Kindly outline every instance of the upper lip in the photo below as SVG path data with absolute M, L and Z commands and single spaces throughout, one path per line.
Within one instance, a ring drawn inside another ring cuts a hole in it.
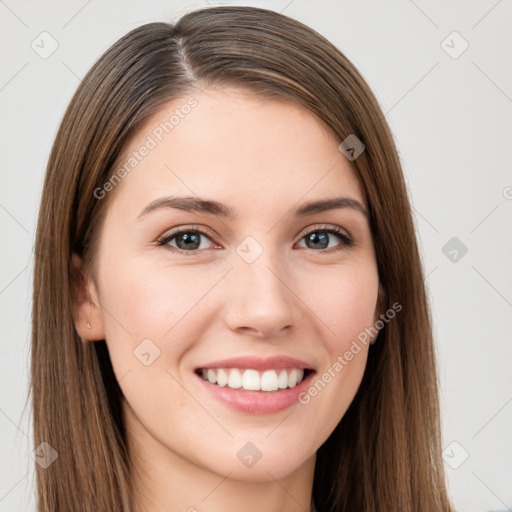
M 313 369 L 313 366 L 302 360 L 282 355 L 265 358 L 250 356 L 232 358 L 214 361 L 197 368 L 200 369 L 234 368 L 244 369 L 266 370 L 275 369 L 291 368 L 302 369 Z

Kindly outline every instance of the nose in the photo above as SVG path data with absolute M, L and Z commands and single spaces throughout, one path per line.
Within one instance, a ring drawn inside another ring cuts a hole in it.
M 269 258 L 265 257 L 263 253 L 257 260 L 249 264 L 241 260 L 236 263 L 226 287 L 229 291 L 230 299 L 226 305 L 226 315 L 225 320 L 230 329 L 239 333 L 266 338 L 273 338 L 282 336 L 290 332 L 294 328 L 298 313 L 296 303 L 297 299 L 290 287 L 280 266 L 271 263 Z

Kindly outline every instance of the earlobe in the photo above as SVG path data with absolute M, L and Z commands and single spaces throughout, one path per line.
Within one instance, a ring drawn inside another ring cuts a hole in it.
M 102 340 L 104 339 L 104 331 L 102 314 L 97 297 L 96 288 L 92 279 L 84 274 L 82 260 L 76 253 L 73 253 L 71 258 L 73 299 L 73 318 L 75 329 L 80 337 L 84 342 Z

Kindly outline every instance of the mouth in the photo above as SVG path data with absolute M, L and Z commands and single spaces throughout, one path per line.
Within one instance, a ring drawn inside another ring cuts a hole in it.
M 215 362 L 196 368 L 194 372 L 203 389 L 217 400 L 232 409 L 251 414 L 270 414 L 278 412 L 299 403 L 299 397 L 310 385 L 313 375 L 317 372 L 309 364 L 296 359 L 282 356 L 266 359 L 252 358 L 254 357 L 237 358 Z

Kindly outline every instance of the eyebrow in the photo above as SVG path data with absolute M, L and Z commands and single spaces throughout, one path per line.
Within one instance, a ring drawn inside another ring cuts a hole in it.
M 157 199 L 148 204 L 138 215 L 137 220 L 156 210 L 164 208 L 174 208 L 188 211 L 199 212 L 229 218 L 233 218 L 236 216 L 235 209 L 217 201 L 190 196 L 170 196 Z M 336 197 L 334 198 L 324 199 L 305 203 L 295 210 L 294 215 L 298 217 L 303 217 L 330 210 L 344 208 L 349 208 L 359 212 L 368 217 L 368 211 L 358 200 L 348 197 Z

